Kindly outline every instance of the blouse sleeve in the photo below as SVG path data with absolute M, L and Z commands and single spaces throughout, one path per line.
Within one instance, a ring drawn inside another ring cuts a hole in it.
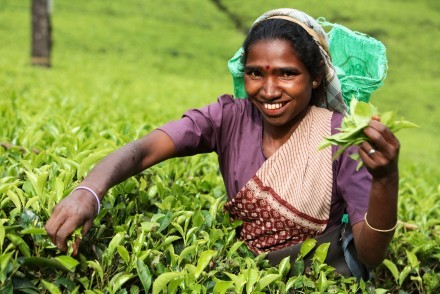
M 364 166 L 357 171 L 356 169 L 358 162 L 349 157 L 349 155 L 358 152 L 359 147 L 353 146 L 346 149 L 342 155 L 336 160 L 336 192 L 343 198 L 350 222 L 352 225 L 363 220 L 364 216 L 368 209 L 369 199 L 372 181 L 372 176 Z
M 174 143 L 177 156 L 188 156 L 201 153 L 206 153 L 216 151 L 220 148 L 219 142 L 228 140 L 228 132 L 224 130 L 228 129 L 230 119 L 228 119 L 232 114 L 234 106 L 234 100 L 230 95 L 225 95 L 218 98 L 218 101 L 200 109 L 191 109 L 184 114 L 180 120 L 170 122 L 159 128 L 158 129 L 163 131 L 168 134 Z

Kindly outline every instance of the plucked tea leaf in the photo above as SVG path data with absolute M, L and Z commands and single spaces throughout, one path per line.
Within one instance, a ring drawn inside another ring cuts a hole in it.
M 340 132 L 324 138 L 318 146 L 318 151 L 333 145 L 341 146 L 334 154 L 333 159 L 334 160 L 338 157 L 350 146 L 357 146 L 370 139 L 362 132 L 368 125 L 371 119 L 379 114 L 375 106 L 370 103 L 359 101 L 355 99 L 351 99 L 350 106 L 350 114 L 345 115 L 341 123 L 341 128 L 339 128 Z M 395 113 L 391 111 L 381 114 L 380 116 L 381 122 L 393 132 L 396 132 L 401 129 L 418 127 L 417 125 L 410 122 L 401 120 L 397 122 Z M 358 170 L 362 167 L 363 163 L 359 157 L 357 157 L 358 163 L 356 170 Z

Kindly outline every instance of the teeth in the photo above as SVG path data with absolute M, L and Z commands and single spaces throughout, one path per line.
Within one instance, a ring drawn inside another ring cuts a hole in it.
M 265 109 L 267 109 L 272 110 L 281 108 L 284 105 L 281 103 L 275 103 L 271 104 L 265 103 L 263 104 Z

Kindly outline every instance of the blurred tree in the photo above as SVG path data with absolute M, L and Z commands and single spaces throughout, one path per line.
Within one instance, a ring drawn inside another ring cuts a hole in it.
M 31 12 L 32 14 L 32 41 L 31 60 L 31 64 L 34 65 L 50 67 L 51 65 L 50 60 L 52 40 L 51 39 L 51 31 L 50 10 L 51 0 L 32 0 Z

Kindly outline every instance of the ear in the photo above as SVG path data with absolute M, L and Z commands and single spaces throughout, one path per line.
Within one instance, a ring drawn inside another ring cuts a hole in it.
M 322 79 L 322 75 L 320 75 L 318 76 L 313 79 L 312 80 L 312 89 L 316 89 L 317 88 L 321 85 Z

